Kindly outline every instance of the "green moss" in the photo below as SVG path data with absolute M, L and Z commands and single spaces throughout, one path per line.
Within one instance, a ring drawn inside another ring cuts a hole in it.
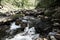
M 24 14 L 17 14 L 15 15 L 14 15 L 10 18 L 14 18 L 13 19 L 25 16 Z
M 25 9 L 23 8 L 28 9 L 31 8 L 29 7 L 35 7 L 36 3 L 35 4 L 35 0 L 31 1 L 33 0 L 2 0 L 2 4 L 4 4 L 8 3 L 12 5 L 13 7 Z M 36 2 L 37 2 L 37 1 L 36 0 Z M 7 4 L 7 6 L 8 6 L 8 5 Z M 34 8 L 32 8 L 32 9 L 33 9 Z

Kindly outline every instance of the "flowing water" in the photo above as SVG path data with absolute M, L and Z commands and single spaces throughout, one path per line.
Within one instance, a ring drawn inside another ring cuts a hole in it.
M 35 30 L 33 26 L 32 28 L 26 27 L 23 32 L 21 32 L 17 34 L 12 38 L 11 39 L 7 38 L 4 40 L 34 40 L 39 37 L 39 34 L 35 34 Z M 15 29 L 20 28 L 20 25 L 17 26 L 17 24 L 16 26 L 14 21 L 11 25 L 11 29 L 10 27 L 11 32 L 10 32 L 12 35 L 13 31 L 13 30 L 17 30 Z
M 4 26 L 4 29 L 2 27 L 3 30 L 2 33 L 0 34 L 0 40 L 35 40 L 39 38 L 39 35 L 41 36 L 42 34 L 41 34 L 41 30 L 39 30 L 40 33 L 39 34 L 36 32 L 36 28 L 34 27 L 35 24 L 34 23 L 35 23 L 35 21 L 38 21 L 39 23 L 40 19 L 35 19 L 35 18 L 33 18 L 32 16 L 27 16 L 22 18 L 22 20 L 20 20 L 21 18 L 18 19 L 19 21 L 18 21 L 19 24 L 17 26 L 16 21 L 10 23 L 10 25 L 6 27 L 9 27 L 9 29 L 6 30 L 6 31 L 4 30 L 6 25 L 5 26 L 3 25 Z M 48 35 L 50 36 L 50 35 L 56 35 L 56 32 L 53 31 L 53 32 L 49 31 Z M 23 26 L 21 24 L 24 24 L 24 25 L 27 24 L 26 27 L 24 26 L 24 29 Z M 1 34 L 3 35 L 4 34 L 4 36 L 3 37 L 1 37 Z M 31 22 L 33 26 L 31 26 Z M 19 23 L 19 22 L 22 22 L 22 23 Z M 4 31 L 7 33 L 4 33 Z M 36 20 L 34 21 L 34 20 Z M 45 35 L 43 34 L 45 36 Z M 33 23 L 34 22 L 34 23 Z M 42 22 L 43 23 L 43 22 Z M 40 26 L 40 25 L 39 25 Z M 10 26 L 10 27 L 9 26 Z M 39 28 L 38 28 L 39 29 Z M 1 31 L 1 30 L 0 30 Z M 3 33 L 3 34 L 2 33 Z
M 1 40 L 36 40 L 39 36 L 40 35 L 35 33 L 35 28 L 33 27 L 29 28 L 29 23 L 27 23 L 27 27 L 24 28 L 24 31 L 20 32 L 20 30 L 18 30 L 19 32 L 18 33 L 14 32 L 18 29 L 21 29 L 21 25 L 20 24 L 18 25 L 15 24 L 15 22 L 12 22 L 10 26 L 10 29 L 6 30 L 6 32 L 10 34 L 7 38 L 6 36 L 4 39 Z M 25 22 L 29 22 L 30 21 L 24 20 L 21 21 Z M 16 33 L 15 35 L 13 34 Z

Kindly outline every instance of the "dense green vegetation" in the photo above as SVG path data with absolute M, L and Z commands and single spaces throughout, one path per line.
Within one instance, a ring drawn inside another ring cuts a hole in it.
M 60 0 L 32 0 L 34 1 L 30 0 L 17 0 L 19 1 L 15 0 L 2 0 L 2 4 L 7 3 L 8 3 L 16 7 L 21 8 L 29 8 L 27 9 L 31 8 L 35 9 L 33 8 L 48 8 L 52 6 L 52 7 L 60 3 L 58 1 Z M 1 0 L 0 0 L 0 4 L 1 4 Z
M 34 8 L 37 4 L 37 0 L 32 0 L 34 1 L 30 0 L 17 0 L 19 1 L 15 0 L 2 0 L 2 4 L 4 4 L 8 3 L 16 7 L 21 8 L 29 8 L 27 9 L 32 8 Z
M 41 7 L 46 8 L 48 7 L 56 1 L 57 0 L 40 0 L 38 4 L 37 3 L 37 7 Z
M 0 1 L 0 6 L 1 4 L 1 0 Z

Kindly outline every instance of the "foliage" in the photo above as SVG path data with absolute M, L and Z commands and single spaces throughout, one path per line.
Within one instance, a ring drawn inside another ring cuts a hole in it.
M 37 0 L 17 0 L 19 1 L 15 0 L 2 0 L 3 2 L 8 3 L 14 6 L 14 7 L 21 8 L 28 8 L 29 9 L 31 7 L 35 7 L 37 4 Z
M 50 7 L 50 5 L 54 3 L 56 0 L 39 0 L 39 2 L 37 6 L 36 5 L 36 9 L 38 7 L 46 8 Z
M 0 1 L 0 6 L 1 4 L 1 0 Z

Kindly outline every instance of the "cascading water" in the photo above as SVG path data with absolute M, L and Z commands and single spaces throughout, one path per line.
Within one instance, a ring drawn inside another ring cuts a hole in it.
M 14 36 L 14 38 L 8 39 L 10 38 L 6 38 L 6 40 L 34 40 L 39 37 L 39 34 L 35 34 L 35 30 L 34 27 L 33 27 L 29 29 L 29 27 L 26 27 L 23 33 L 20 33 Z
M 12 38 L 8 39 L 10 38 L 6 38 L 5 40 L 37 40 L 35 39 L 39 38 L 39 34 L 36 34 L 35 32 L 35 28 L 33 27 L 29 28 L 29 22 L 30 21 L 22 20 L 24 22 L 28 22 L 27 25 L 27 27 L 25 27 L 24 31 L 17 34 Z M 18 26 L 14 24 L 16 23 L 14 21 L 11 25 L 11 28 L 10 29 L 12 33 L 14 29 L 15 31 L 16 29 L 21 27 L 19 24 Z
M 15 37 L 10 39 L 6 38 L 6 40 L 34 40 L 39 37 L 39 34 L 35 34 L 35 30 L 34 27 L 33 27 L 29 29 L 27 28 L 29 27 L 26 27 L 23 33 L 20 33 L 14 36 Z
M 10 30 L 14 30 L 21 27 L 19 26 L 21 25 L 15 25 L 15 23 L 14 21 L 11 25 Z

